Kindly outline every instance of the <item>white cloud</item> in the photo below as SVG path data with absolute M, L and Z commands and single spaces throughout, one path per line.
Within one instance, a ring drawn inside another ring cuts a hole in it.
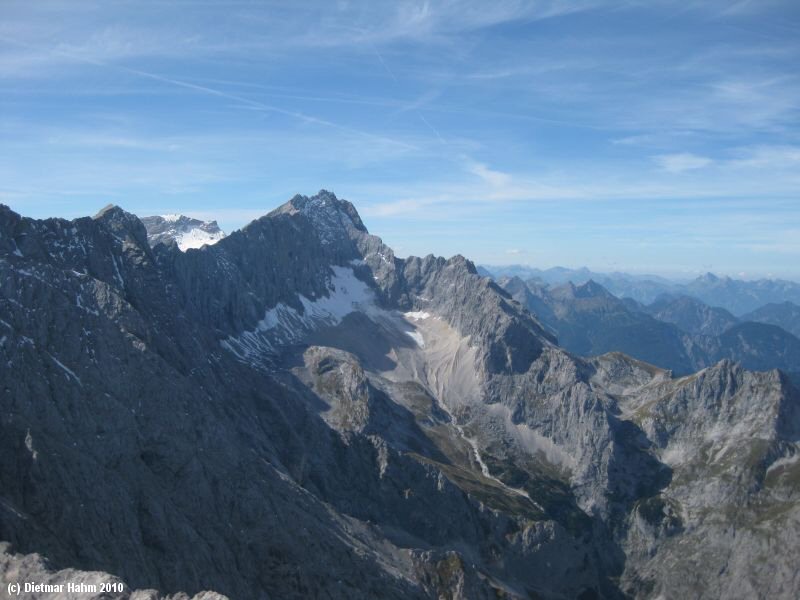
M 511 181 L 511 177 L 509 174 L 489 168 L 487 165 L 476 162 L 470 162 L 467 167 L 468 171 L 474 174 L 493 187 L 503 187 L 508 185 Z
M 796 146 L 780 146 L 756 146 L 747 148 L 739 149 L 738 153 L 741 157 L 729 162 L 731 165 L 737 167 L 768 168 L 780 169 L 785 168 L 795 168 L 800 166 L 800 147 Z
M 665 154 L 652 157 L 658 165 L 664 170 L 671 173 L 680 173 L 686 171 L 700 169 L 708 166 L 713 163 L 712 159 L 705 157 L 689 153 L 678 153 L 674 154 Z
M 448 202 L 446 198 L 437 197 L 416 198 L 412 198 L 402 199 L 374 204 L 368 204 L 359 209 L 361 214 L 365 216 L 384 217 L 389 217 L 419 213 L 429 207 Z
M 432 2 L 423 0 L 401 3 L 386 3 L 374 2 L 360 3 L 352 10 L 320 11 L 319 6 L 314 9 L 314 22 L 310 28 L 304 22 L 303 33 L 286 37 L 286 42 L 308 46 L 377 46 L 406 41 L 444 42 L 459 34 L 471 32 L 509 22 L 542 20 L 587 10 L 600 3 L 594 0 L 546 0 L 542 2 L 527 2 L 520 0 L 497 0 L 491 3 L 474 0 L 455 2 Z M 250 20 L 266 20 L 263 11 L 257 11 L 246 16 Z

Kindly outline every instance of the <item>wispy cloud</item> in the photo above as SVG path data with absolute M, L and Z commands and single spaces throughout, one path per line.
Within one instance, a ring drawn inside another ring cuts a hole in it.
M 292 45 L 329 47 L 362 45 L 376 47 L 395 43 L 412 42 L 441 43 L 454 40 L 457 36 L 510 22 L 543 20 L 587 10 L 601 3 L 589 0 L 578 0 L 570 2 L 563 0 L 549 0 L 533 3 L 516 0 L 500 0 L 488 4 L 477 0 L 432 2 L 428 0 L 416 0 L 411 2 L 393 3 L 357 2 L 354 7 L 317 5 L 313 11 L 323 18 L 312 19 L 312 24 L 303 34 L 290 36 L 287 42 Z M 263 12 L 250 10 L 244 13 L 247 19 L 267 20 Z
M 758 145 L 753 147 L 736 149 L 736 153 L 739 157 L 730 161 L 730 164 L 734 167 L 769 169 L 783 169 L 787 168 L 796 169 L 800 169 L 800 146 L 790 146 L 786 145 L 776 146 L 770 146 Z
M 407 143 L 373 133 L 293 110 L 283 108 L 238 94 L 232 93 L 212 87 L 139 69 L 111 63 L 107 61 L 94 58 L 92 53 L 76 53 L 72 50 L 57 48 L 43 52 L 66 60 L 90 64 L 94 66 L 114 69 L 125 73 L 203 94 L 234 101 L 249 109 L 273 112 L 307 123 L 336 129 L 384 143 L 395 144 L 410 150 L 415 148 Z M 18 45 L 29 46 L 6 38 L 6 40 Z
M 664 170 L 671 173 L 680 173 L 692 170 L 701 169 L 714 163 L 710 158 L 689 153 L 678 153 L 676 154 L 670 154 L 658 155 L 653 157 L 654 161 Z
M 331 187 L 356 202 L 363 214 L 399 236 L 394 242 L 408 247 L 451 240 L 453 251 L 465 238 L 502 260 L 509 249 L 528 249 L 537 260 L 557 251 L 595 259 L 594 247 L 618 247 L 617 262 L 656 260 L 659 246 L 676 256 L 687 247 L 689 264 L 703 250 L 725 248 L 746 264 L 748 252 L 774 262 L 787 261 L 797 223 L 790 206 L 799 188 L 800 43 L 789 0 L 632 2 L 545 0 L 457 1 L 260 3 L 246 2 L 30 2 L 6 0 L 0 25 L 0 193 L 7 202 L 46 214 L 48 207 L 84 206 L 83 215 L 110 199 L 133 209 L 180 210 L 210 217 L 224 204 L 224 219 L 237 226 L 296 193 Z M 520 237 L 481 242 L 494 231 L 517 232 Z M 754 213 L 775 216 L 752 232 Z M 734 261 L 723 252 L 705 262 Z M 415 225 L 403 233 L 396 224 L 410 221 Z
M 511 182 L 511 176 L 506 173 L 491 169 L 484 164 L 475 162 L 470 162 L 467 167 L 470 172 L 478 177 L 491 186 L 497 188 L 508 186 Z

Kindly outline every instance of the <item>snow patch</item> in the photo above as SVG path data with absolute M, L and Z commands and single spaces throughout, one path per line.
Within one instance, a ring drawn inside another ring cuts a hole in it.
M 125 282 L 122 276 L 119 268 L 117 262 L 115 255 L 111 252 L 111 257 L 115 273 L 116 278 L 121 287 L 125 287 Z
M 675 466 L 688 461 L 696 455 L 696 452 L 683 443 L 679 442 L 671 445 L 661 453 L 661 460 L 669 466 Z
M 48 353 L 48 355 L 65 373 L 67 380 L 69 380 L 71 376 L 78 384 L 82 386 L 82 383 L 80 379 L 72 370 L 67 367 L 52 355 Z
M 257 324 L 255 330 L 243 332 L 237 336 L 231 336 L 222 342 L 223 347 L 245 360 L 265 354 L 269 355 L 282 346 L 298 341 L 308 333 L 320 327 L 336 325 L 347 315 L 357 310 L 368 308 L 374 304 L 374 296 L 372 291 L 364 282 L 357 278 L 351 268 L 339 266 L 332 266 L 333 275 L 328 284 L 329 296 L 312 300 L 300 294 L 298 298 L 303 308 L 302 312 L 281 302 L 266 312 L 264 318 Z
M 784 457 L 779 459 L 774 462 L 767 468 L 766 473 L 778 468 L 788 466 L 794 464 L 800 460 L 800 454 L 796 454 L 792 456 Z
M 200 248 L 205 245 L 213 245 L 225 237 L 225 234 L 221 231 L 210 233 L 199 228 L 193 228 L 175 236 L 176 242 L 181 251 L 185 251 L 191 248 L 195 249 Z
M 409 319 L 415 320 L 423 320 L 431 317 L 432 315 L 430 313 L 423 311 L 413 311 L 404 313 L 404 316 Z
M 81 294 L 77 292 L 76 297 L 76 307 L 83 311 L 94 315 L 98 317 L 100 313 L 96 310 L 88 307 L 84 305 L 82 301 Z
M 425 342 L 422 334 L 417 331 L 407 331 L 406 334 L 410 336 L 416 343 L 420 348 L 425 348 Z
M 28 428 L 25 439 L 25 444 L 26 448 L 29 452 L 34 460 L 38 460 L 38 453 L 35 449 L 33 443 L 33 439 L 29 429 Z

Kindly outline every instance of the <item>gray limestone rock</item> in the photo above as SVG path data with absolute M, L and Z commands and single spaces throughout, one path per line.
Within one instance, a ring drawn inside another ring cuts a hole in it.
M 91 219 L 33 221 L 0 207 L 0 539 L 14 545 L 2 547 L 0 578 L 8 579 L 24 565 L 55 578 L 78 572 L 122 580 L 136 590 L 131 597 L 342 598 L 448 598 L 795 597 L 800 589 L 796 571 L 798 510 L 796 494 L 800 398 L 781 372 L 751 373 L 728 361 L 683 378 L 616 352 L 587 360 L 563 351 L 548 328 L 464 257 L 400 259 L 365 228 L 352 205 L 324 191 L 310 198 L 301 196 L 214 244 L 184 253 L 173 244 L 151 244 L 141 220 L 113 206 Z M 590 301 L 599 291 L 567 292 Z
M 210 221 L 206 222 L 183 215 L 173 215 L 141 217 L 141 220 L 147 231 L 148 243 L 153 247 L 159 244 L 176 244 L 183 251 L 193 248 L 199 248 L 206 244 L 211 245 L 224 238 L 225 234 L 219 227 L 216 221 Z

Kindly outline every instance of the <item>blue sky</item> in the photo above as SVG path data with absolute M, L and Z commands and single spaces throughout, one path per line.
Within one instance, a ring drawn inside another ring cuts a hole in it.
M 61 2 L 3 0 L 0 9 L 0 202 L 33 217 L 87 215 L 112 202 L 140 215 L 178 212 L 217 220 L 229 232 L 298 194 L 326 188 L 354 202 L 368 226 L 400 254 L 463 254 L 480 263 L 581 266 L 687 276 L 706 271 L 749 277 L 772 275 L 800 280 L 800 5 L 796 1 L 488 2 L 389 2 L 101 1 Z

